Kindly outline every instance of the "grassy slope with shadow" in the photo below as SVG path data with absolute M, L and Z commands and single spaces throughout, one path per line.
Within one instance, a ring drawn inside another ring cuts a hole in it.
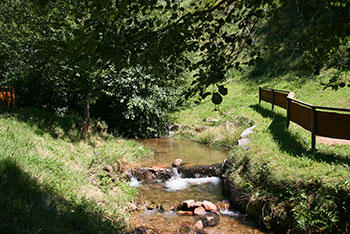
M 129 186 L 119 169 L 129 162 L 139 160 L 150 155 L 150 150 L 133 141 L 118 139 L 106 134 L 102 136 L 96 135 L 90 139 L 90 144 L 86 144 L 79 140 L 78 130 L 71 128 L 71 136 L 65 135 L 67 123 L 72 124 L 74 120 L 61 117 L 35 109 L 21 109 L 16 111 L 0 113 L 0 233 L 124 233 L 128 225 L 128 204 L 132 202 L 137 191 Z M 107 173 L 104 169 L 108 165 L 112 171 Z
M 345 155 L 338 154 L 334 152 L 330 153 L 314 151 L 309 148 L 305 148 L 305 145 L 299 142 L 298 136 L 289 131 L 286 127 L 286 117 L 279 113 L 275 113 L 274 111 L 264 108 L 259 105 L 252 105 L 251 108 L 262 115 L 262 117 L 267 118 L 271 118 L 272 122 L 268 128 L 274 141 L 279 145 L 281 151 L 286 151 L 289 155 L 298 157 L 298 155 L 302 155 L 316 161 L 321 162 L 325 162 L 329 164 L 333 164 L 350 166 L 350 158 Z
M 37 180 L 25 172 L 17 165 L 15 161 L 7 160 L 0 161 L 0 196 L 1 200 L 0 207 L 0 229 L 2 233 L 100 233 L 115 233 L 116 229 L 112 222 L 108 221 L 103 222 L 103 212 L 99 213 L 96 212 L 96 207 L 94 207 L 87 201 L 82 200 L 78 202 L 68 201 L 57 194 L 52 189 L 43 187 Z
M 257 126 L 250 136 L 251 142 L 248 151 L 235 147 L 232 151 L 225 167 L 228 179 L 241 194 L 236 198 L 243 211 L 256 218 L 268 228 L 278 233 L 284 233 L 288 231 L 295 233 L 315 233 L 319 232 L 330 233 L 346 233 L 350 231 L 350 145 L 329 146 L 317 143 L 317 151 L 311 151 L 311 138 L 310 133 L 293 122 L 286 130 L 286 110 L 277 107 L 271 112 L 271 104 L 265 103 L 258 105 L 258 86 L 294 91 L 298 99 L 314 104 L 320 105 L 349 108 L 350 98 L 349 89 L 343 89 L 336 91 L 323 89 L 316 79 L 304 79 L 300 81 L 295 77 L 289 76 L 276 79 L 260 80 L 259 85 L 247 79 L 233 78 L 229 85 L 229 94 L 215 112 L 215 106 L 209 102 L 205 102 L 197 106 L 178 112 L 178 123 L 197 126 L 206 125 L 206 119 L 246 118 L 254 121 Z M 320 74 L 320 79 L 328 79 L 327 74 Z

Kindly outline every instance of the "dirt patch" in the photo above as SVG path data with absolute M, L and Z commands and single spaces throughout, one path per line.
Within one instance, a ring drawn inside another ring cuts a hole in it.
M 317 143 L 321 143 L 327 145 L 333 146 L 340 145 L 345 145 L 350 144 L 350 140 L 345 140 L 332 138 L 324 137 L 317 137 L 316 139 Z

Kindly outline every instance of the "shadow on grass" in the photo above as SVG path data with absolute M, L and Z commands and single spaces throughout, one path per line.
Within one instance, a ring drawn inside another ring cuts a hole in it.
M 48 112 L 35 108 L 19 108 L 14 110 L 10 110 L 2 113 L 9 116 L 14 118 L 19 121 L 28 124 L 35 129 L 35 133 L 42 136 L 47 133 L 55 139 L 60 138 L 67 138 L 74 142 L 82 140 L 82 134 L 77 125 L 78 125 L 80 119 L 76 116 L 62 117 L 56 114 Z
M 2 160 L 0 163 L 0 233 L 121 233 L 121 227 L 124 223 L 113 223 L 108 220 L 104 222 L 101 214 L 88 202 L 84 201 L 74 204 L 64 199 L 49 189 L 40 186 L 36 179 L 32 178 L 26 173 L 14 162 L 10 160 Z
M 350 158 L 345 158 L 340 155 L 335 154 L 329 154 L 311 150 L 312 149 L 306 149 L 304 145 L 300 142 L 299 138 L 286 129 L 286 117 L 280 114 L 270 110 L 264 108 L 256 103 L 256 105 L 249 106 L 264 117 L 268 117 L 272 119 L 272 123 L 269 127 L 269 130 L 273 138 L 278 144 L 281 150 L 285 151 L 294 156 L 299 157 L 301 156 L 310 158 L 316 161 L 350 166 Z

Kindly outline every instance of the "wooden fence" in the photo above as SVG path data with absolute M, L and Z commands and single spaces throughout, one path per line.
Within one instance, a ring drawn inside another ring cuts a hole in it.
M 343 112 L 350 112 L 350 109 L 326 107 L 312 105 L 298 100 L 294 98 L 294 93 L 292 92 L 267 88 L 259 88 L 259 105 L 262 100 L 272 104 L 272 109 L 274 109 L 275 104 L 287 110 L 287 129 L 291 121 L 296 123 L 305 129 L 311 131 L 312 145 L 312 149 L 315 149 L 316 143 L 316 135 L 326 137 L 350 140 L 350 114 Z
M 11 87 L 0 87 L 0 109 L 9 109 L 14 107 L 15 105 L 15 89 Z

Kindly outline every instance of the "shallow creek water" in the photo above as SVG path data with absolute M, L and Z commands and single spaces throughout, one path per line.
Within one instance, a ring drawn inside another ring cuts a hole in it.
M 153 158 L 142 163 L 142 166 L 158 166 L 169 167 L 174 160 L 180 157 L 183 161 L 182 166 L 190 166 L 209 165 L 217 163 L 222 163 L 227 157 L 227 153 L 215 150 L 214 150 L 204 145 L 198 144 L 191 142 L 182 140 L 170 139 L 165 139 L 147 139 L 137 140 L 141 143 L 152 148 L 154 152 L 154 156 Z
M 162 205 L 173 206 L 175 207 L 185 200 L 189 200 L 202 201 L 206 200 L 215 203 L 225 200 L 225 198 L 222 194 L 222 187 L 220 177 L 192 178 L 182 178 L 174 168 L 175 175 L 167 181 L 155 181 L 151 183 L 142 183 L 142 181 L 132 181 L 132 185 L 138 187 L 140 203 L 147 201 L 156 203 Z M 225 153 L 213 150 L 205 146 L 179 140 L 169 139 L 148 139 L 139 141 L 143 144 L 149 146 L 154 150 L 155 156 L 151 161 L 143 162 L 143 166 L 163 166 L 168 168 L 175 159 L 181 158 L 184 166 L 203 166 L 217 163 L 221 163 L 228 157 Z M 194 223 L 198 220 L 198 216 L 183 216 L 179 215 L 175 212 L 165 212 L 158 209 L 153 210 L 146 210 L 133 212 L 132 224 L 134 227 L 141 226 L 146 226 L 157 230 L 161 233 L 194 233 L 192 232 L 177 232 L 182 227 Z M 203 229 L 208 234 L 231 233 L 263 233 L 246 220 L 244 215 L 234 210 L 221 210 L 220 220 L 218 225 L 214 227 L 207 227 Z

